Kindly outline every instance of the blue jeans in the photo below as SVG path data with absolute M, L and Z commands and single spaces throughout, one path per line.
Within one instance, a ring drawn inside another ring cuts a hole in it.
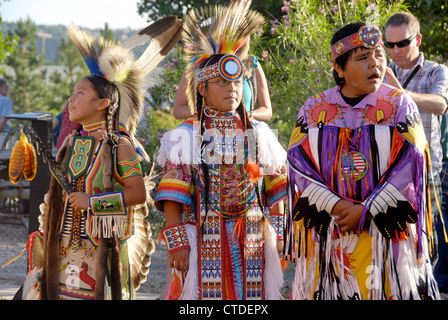
M 445 242 L 445 238 L 443 230 L 443 224 L 440 217 L 436 213 L 435 218 L 435 226 L 437 233 L 437 243 L 438 259 L 434 269 L 434 275 L 439 287 L 440 291 L 444 292 L 448 292 L 448 243 Z M 444 162 L 442 168 L 440 175 L 441 187 L 442 195 L 440 204 L 443 217 L 443 220 L 445 224 L 445 229 L 448 235 L 448 187 L 448 162 Z

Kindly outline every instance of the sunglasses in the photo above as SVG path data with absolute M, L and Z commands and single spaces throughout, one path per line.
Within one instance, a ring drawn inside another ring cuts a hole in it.
M 407 39 L 396 42 L 392 42 L 384 41 L 384 46 L 387 48 L 391 49 L 395 47 L 395 45 L 401 48 L 408 46 L 417 35 L 418 34 L 414 34 L 414 35 L 410 37 Z

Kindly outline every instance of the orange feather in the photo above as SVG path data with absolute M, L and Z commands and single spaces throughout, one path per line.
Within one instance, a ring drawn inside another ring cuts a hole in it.
M 171 282 L 170 287 L 168 293 L 168 300 L 178 300 L 182 292 L 182 284 L 180 279 L 176 272 L 174 272 L 172 284 Z
M 248 178 L 249 178 L 251 182 L 255 182 L 259 180 L 262 177 L 260 168 L 257 164 L 253 163 L 247 163 L 245 166 L 246 171 L 248 174 Z
M 15 144 L 12 150 L 9 165 L 8 172 L 10 181 L 15 184 L 21 180 L 23 176 L 23 170 L 25 161 L 26 151 L 25 136 L 22 134 L 19 140 Z

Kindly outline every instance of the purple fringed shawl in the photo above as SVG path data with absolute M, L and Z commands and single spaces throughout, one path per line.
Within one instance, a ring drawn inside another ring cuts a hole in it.
M 418 129 L 421 123 L 417 107 L 410 97 L 384 83 L 377 92 L 369 95 L 354 107 L 347 106 L 336 87 L 310 98 L 300 111 L 297 124 L 292 135 L 288 152 L 290 201 L 294 201 L 309 184 L 313 183 L 323 186 L 338 196 L 364 205 L 364 211 L 360 222 L 359 231 L 364 229 L 370 215 L 369 209 L 377 197 L 381 197 L 385 187 L 390 183 L 412 205 L 418 218 L 416 224 L 418 235 L 420 253 L 426 206 L 426 171 L 425 150 L 421 147 L 424 140 L 424 131 Z M 341 157 L 348 151 L 356 151 L 364 155 L 367 167 L 366 174 L 358 181 L 347 181 L 341 168 Z M 397 144 L 401 145 L 395 156 L 390 153 Z M 383 118 L 378 121 L 378 109 L 382 110 Z M 348 139 L 342 131 L 347 128 L 349 133 Z

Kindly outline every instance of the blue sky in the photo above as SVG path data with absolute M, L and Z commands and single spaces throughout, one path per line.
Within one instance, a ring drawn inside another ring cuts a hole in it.
M 138 0 L 7 0 L 9 1 L 0 0 L 0 14 L 4 22 L 16 22 L 21 18 L 25 20 L 28 16 L 35 24 L 40 24 L 53 25 L 62 24 L 67 26 L 72 24 L 79 27 L 92 28 L 103 28 L 106 21 L 111 29 L 120 29 L 129 27 L 133 29 L 141 29 L 147 25 L 146 19 L 138 15 L 137 10 L 137 6 Z

